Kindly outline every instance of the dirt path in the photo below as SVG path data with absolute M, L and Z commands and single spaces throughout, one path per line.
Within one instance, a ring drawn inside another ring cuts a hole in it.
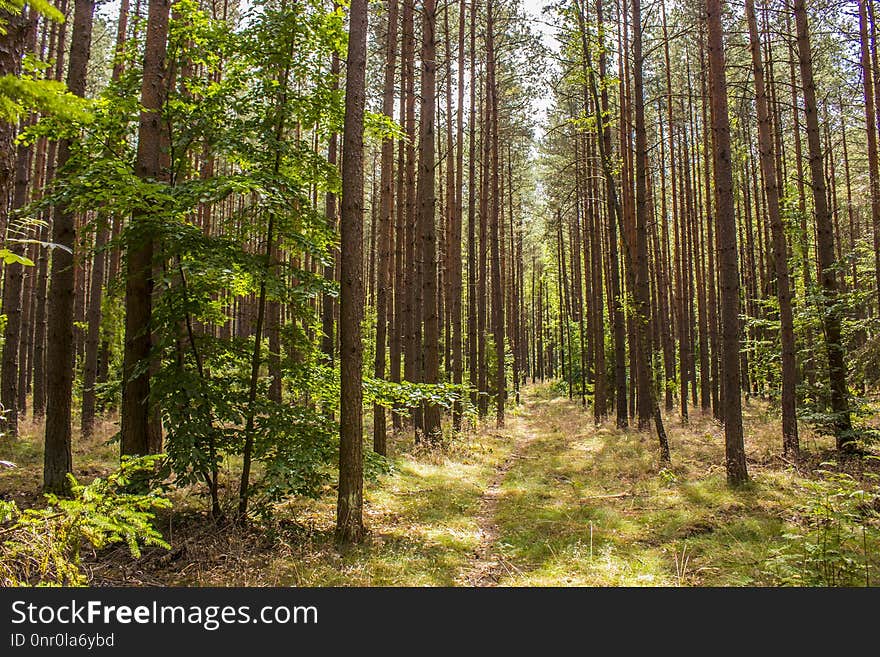
M 496 586 L 503 576 L 513 574 L 517 571 L 517 567 L 505 560 L 498 550 L 499 529 L 496 518 L 501 488 L 506 476 L 528 445 L 535 437 L 525 418 L 529 415 L 534 402 L 526 402 L 526 407 L 523 414 L 508 419 L 509 432 L 516 437 L 512 450 L 503 463 L 497 467 L 492 481 L 482 496 L 477 518 L 479 528 L 480 542 L 471 559 L 468 568 L 456 579 L 462 586 L 479 587 Z

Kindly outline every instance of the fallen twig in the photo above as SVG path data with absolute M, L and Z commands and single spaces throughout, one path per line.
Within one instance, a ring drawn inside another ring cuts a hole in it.
M 598 495 L 587 496 L 583 498 L 584 500 L 595 499 L 604 499 L 621 498 L 635 495 L 635 493 L 627 492 L 621 492 L 621 493 Z

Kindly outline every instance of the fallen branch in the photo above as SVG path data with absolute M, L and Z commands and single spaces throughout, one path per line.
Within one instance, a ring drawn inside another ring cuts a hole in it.
M 619 493 L 602 495 L 594 495 L 585 497 L 584 500 L 597 499 L 604 499 L 621 498 L 630 496 L 634 496 L 636 494 L 629 492 L 623 492 Z

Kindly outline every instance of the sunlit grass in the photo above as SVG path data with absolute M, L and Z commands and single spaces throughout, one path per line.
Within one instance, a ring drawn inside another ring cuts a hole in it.
M 772 470 L 763 464 L 780 452 L 778 428 L 761 416 L 757 403 L 748 408 L 746 438 L 753 483 L 742 489 L 729 488 L 725 477 L 722 426 L 698 413 L 683 427 L 675 416 L 667 418 L 673 465 L 660 469 L 653 432 L 620 431 L 610 422 L 594 428 L 591 414 L 565 399 L 533 404 L 529 423 L 540 433 L 507 475 L 499 507 L 501 544 L 516 573 L 501 580 L 502 585 L 569 585 L 609 586 L 678 585 L 735 586 L 763 584 L 767 579 L 761 568 L 772 546 L 779 543 L 789 510 L 801 499 L 800 475 L 779 460 Z
M 394 471 L 365 488 L 365 519 L 370 533 L 365 543 L 340 553 L 332 544 L 333 506 L 327 498 L 316 503 L 295 505 L 289 511 L 310 520 L 320 531 L 314 540 L 310 557 L 302 561 L 280 560 L 272 567 L 282 574 L 281 585 L 312 586 L 454 586 L 480 544 L 479 508 L 486 485 L 510 451 L 512 442 L 506 433 L 486 429 L 460 437 L 444 449 L 433 451 L 413 449 L 410 436 L 396 436 L 391 448 Z
M 780 421 L 766 405 L 754 401 L 745 406 L 745 436 L 751 483 L 739 489 L 728 487 L 725 474 L 723 426 L 696 410 L 685 426 L 674 413 L 665 418 L 673 462 L 661 468 L 654 432 L 617 429 L 612 418 L 595 427 L 591 410 L 559 396 L 550 385 L 535 385 L 523 391 L 523 405 L 509 409 L 507 427 L 495 431 L 493 421 L 448 440 L 440 449 L 414 445 L 411 432 L 389 436 L 390 472 L 365 482 L 365 522 L 369 531 L 364 543 L 340 551 L 333 542 L 336 496 L 332 482 L 317 500 L 293 499 L 277 505 L 271 518 L 259 521 L 249 529 L 211 524 L 202 485 L 175 489 L 173 514 L 161 520 L 175 556 L 156 553 L 149 564 L 114 565 L 108 582 L 128 567 L 139 579 L 124 580 L 157 585 L 310 586 L 462 586 L 482 558 L 493 562 L 491 580 L 506 586 L 748 586 L 774 584 L 771 560 L 792 530 L 804 530 L 803 505 L 818 462 L 832 452 L 833 440 L 813 434 L 802 424 L 801 441 L 807 457 L 799 467 L 782 459 Z M 0 494 L 38 503 L 42 461 L 42 426 L 24 423 L 20 439 L 0 441 L 0 457 L 20 466 L 0 473 Z M 118 445 L 110 441 L 116 426 L 106 421 L 90 441 L 74 440 L 74 468 L 83 480 L 112 471 L 118 462 Z M 223 498 L 235 502 L 234 463 L 224 468 Z M 500 482 L 490 517 L 485 517 L 486 492 L 494 481 Z M 497 539 L 487 546 L 486 522 L 497 526 Z

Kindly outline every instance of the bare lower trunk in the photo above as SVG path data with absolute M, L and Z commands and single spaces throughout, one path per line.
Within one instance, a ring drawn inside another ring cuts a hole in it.
M 422 32 L 420 140 L 418 188 L 417 193 L 421 259 L 421 307 L 424 326 L 422 348 L 423 368 L 421 381 L 428 384 L 439 383 L 439 330 L 436 234 L 434 215 L 435 194 L 434 175 L 434 157 L 436 66 L 435 27 L 436 9 L 434 0 L 424 0 L 422 11 Z M 440 408 L 436 403 L 425 402 L 423 424 L 423 435 L 428 442 L 437 442 L 441 437 Z
M 823 319 L 829 374 L 832 420 L 838 450 L 846 451 L 854 448 L 846 377 L 847 373 L 841 331 L 841 321 L 838 297 L 833 228 L 831 215 L 828 206 L 821 145 L 808 22 L 804 0 L 794 0 L 799 62 L 803 92 L 809 163 L 816 221 L 817 246 L 819 265 L 819 277 L 822 289 Z
M 707 0 L 708 56 L 710 71 L 710 92 L 712 103 L 712 123 L 715 165 L 717 245 L 721 301 L 722 350 L 722 401 L 725 432 L 725 443 L 727 478 L 732 485 L 741 485 L 748 480 L 743 438 L 740 380 L 740 361 L 739 277 L 736 224 L 734 210 L 733 181 L 722 26 L 721 22 L 722 0 Z
M 363 235 L 363 125 L 365 98 L 366 46 L 368 13 L 366 0 L 352 0 L 350 13 L 343 147 L 341 223 L 340 354 L 341 364 L 339 478 L 335 540 L 343 544 L 359 542 L 364 535 L 363 512 L 362 395 L 362 343 L 360 331 L 364 300 L 362 251 Z
M 797 381 L 791 291 L 788 268 L 788 251 L 784 227 L 781 219 L 777 181 L 776 158 L 774 152 L 771 120 L 765 85 L 764 70 L 754 5 L 754 0 L 746 0 L 746 13 L 749 27 L 757 110 L 760 157 L 767 203 L 767 212 L 772 234 L 777 296 L 780 308 L 780 328 L 782 371 L 782 391 L 781 396 L 783 440 L 783 452 L 788 458 L 797 459 L 799 455 L 799 444 L 796 411 L 796 385 Z
M 123 359 L 123 394 L 121 414 L 121 454 L 126 455 L 142 455 L 150 452 L 154 420 L 150 402 L 150 368 L 143 365 L 150 360 L 152 343 L 151 328 L 153 282 L 153 240 L 146 218 L 149 208 L 139 208 L 132 214 L 133 229 L 128 246 L 126 263 L 125 324 L 125 341 Z M 142 108 L 138 133 L 138 145 L 135 169 L 138 176 L 144 179 L 159 179 L 161 174 L 162 112 L 166 90 L 164 72 L 170 0 L 150 0 L 147 27 L 141 100 Z
M 103 250 L 109 236 L 109 226 L 106 220 L 102 220 L 97 230 L 95 240 L 91 284 L 88 309 L 88 324 L 83 371 L 82 409 L 81 420 L 81 431 L 83 438 L 89 437 L 93 432 L 96 409 L 96 399 L 95 386 L 97 379 L 97 370 L 99 351 L 101 312 L 101 301 L 106 255 Z
M 72 212 L 62 205 L 56 208 L 53 222 L 52 241 L 61 248 L 54 248 L 52 267 L 52 281 L 49 292 L 48 305 L 47 398 L 44 462 L 44 490 L 51 492 L 66 492 L 70 489 L 67 475 L 72 469 L 71 440 L 71 410 L 74 362 L 73 317 L 75 218 Z M 86 90 L 86 75 L 89 58 L 94 8 L 94 0 L 77 0 L 75 5 L 67 83 L 68 91 L 83 97 Z M 58 150 L 58 168 L 62 168 L 69 158 L 71 143 L 67 140 L 62 140 Z

